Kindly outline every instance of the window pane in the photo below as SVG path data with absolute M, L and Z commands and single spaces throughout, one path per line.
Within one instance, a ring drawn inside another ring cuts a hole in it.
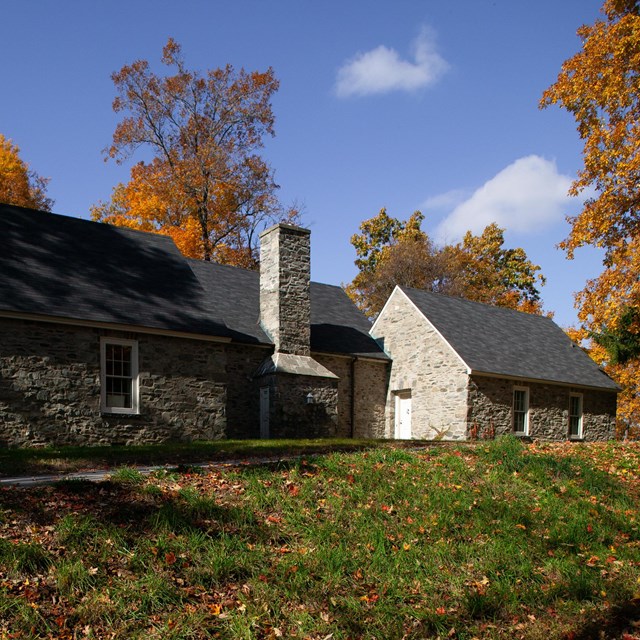
M 580 422 L 579 418 L 575 416 L 571 416 L 570 419 L 570 435 L 573 436 L 579 436 L 580 434 Z
M 527 413 L 528 409 L 527 394 L 526 390 L 514 389 L 513 404 L 513 415 L 514 431 L 518 433 L 526 433 L 527 429 Z
M 131 359 L 132 361 L 131 354 L 132 350 L 131 347 L 125 347 L 123 350 L 123 358 L 122 367 L 121 371 L 122 371 L 121 375 L 129 377 L 131 376 Z
M 570 396 L 569 421 L 569 432 L 570 436 L 577 437 L 581 437 L 582 407 L 582 396 Z
M 133 354 L 133 347 L 129 345 L 109 344 L 105 344 L 105 384 L 106 406 L 110 408 L 133 408 L 133 403 L 132 354 Z

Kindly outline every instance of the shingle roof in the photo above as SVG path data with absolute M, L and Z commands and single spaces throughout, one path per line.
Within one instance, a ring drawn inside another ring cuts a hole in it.
M 370 326 L 369 321 L 354 305 L 341 287 L 313 282 L 310 289 L 311 305 L 311 349 L 317 352 L 347 354 L 380 359 L 388 358 L 369 334 Z M 234 338 L 243 342 L 269 343 L 269 339 L 259 325 L 259 273 L 245 269 L 196 260 L 187 260 L 213 302 L 216 314 L 224 319 Z
M 356 307 L 341 287 L 311 282 L 311 343 L 312 349 L 319 352 L 336 353 L 342 353 L 346 352 L 362 357 L 368 357 L 382 359 L 389 359 L 369 334 L 371 326 L 368 320 Z
M 157 329 L 221 336 L 228 336 L 228 331 L 223 321 L 212 313 L 205 291 L 171 239 L 164 236 L 2 204 L 0 208 L 0 310 L 41 314 L 79 320 L 133 325 Z
M 169 237 L 3 204 L 0 204 L 0 310 L 51 316 L 82 321 L 104 322 L 222 337 L 246 343 L 271 344 L 259 324 L 259 274 L 253 271 L 184 258 Z M 311 283 L 311 342 L 313 351 L 387 358 L 369 334 L 369 323 L 339 287 Z
M 428 319 L 474 373 L 483 373 L 538 380 L 544 380 L 582 386 L 619 390 L 617 384 L 604 373 L 584 351 L 572 342 L 564 332 L 549 318 L 414 289 L 402 289 L 423 315 Z

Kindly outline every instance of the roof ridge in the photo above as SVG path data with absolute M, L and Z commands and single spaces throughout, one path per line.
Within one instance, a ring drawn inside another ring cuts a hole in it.
M 558 326 L 553 320 L 553 319 L 547 316 L 493 304 L 469 299 L 462 296 L 457 296 L 441 293 L 434 292 L 429 290 L 412 287 L 403 287 L 399 285 L 398 286 L 401 290 L 406 293 L 414 291 L 420 294 L 425 294 L 460 302 L 478 306 L 502 312 L 508 312 L 521 315 L 544 319 L 552 322 Z

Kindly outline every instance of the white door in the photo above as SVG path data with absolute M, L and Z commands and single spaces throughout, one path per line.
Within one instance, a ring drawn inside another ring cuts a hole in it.
M 396 395 L 395 430 L 395 439 L 412 439 L 411 420 L 411 396 L 410 392 L 404 392 Z
M 269 387 L 260 387 L 260 438 L 265 439 L 269 439 Z

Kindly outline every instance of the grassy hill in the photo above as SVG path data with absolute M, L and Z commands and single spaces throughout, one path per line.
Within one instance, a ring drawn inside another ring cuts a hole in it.
M 245 465 L 208 471 L 162 472 L 146 477 L 125 467 L 104 483 L 68 482 L 36 489 L 0 490 L 0 638 L 116 638 L 120 639 L 281 638 L 337 639 L 355 638 L 567 638 L 640 638 L 640 446 L 636 443 L 529 445 L 507 438 L 474 446 L 434 447 L 416 451 L 385 449 L 335 453 L 269 467 Z

